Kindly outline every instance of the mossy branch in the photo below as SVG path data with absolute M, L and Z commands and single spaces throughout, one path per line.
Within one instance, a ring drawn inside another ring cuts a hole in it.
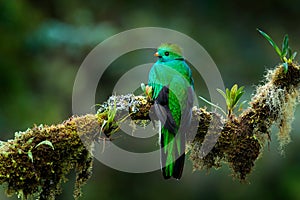
M 76 180 L 74 194 L 76 200 L 80 195 L 80 188 L 90 178 L 91 174 L 93 159 L 89 151 L 92 147 L 92 142 L 84 145 L 80 139 L 84 138 L 88 141 L 92 141 L 111 138 L 112 134 L 119 129 L 119 121 L 129 117 L 137 122 L 149 121 L 149 114 L 152 103 L 147 97 L 130 95 L 111 96 L 106 103 L 101 105 L 96 115 L 89 114 L 82 116 L 74 116 L 60 124 L 49 126 L 44 125 L 36 126 L 23 132 L 16 133 L 14 139 L 0 143 L 0 184 L 6 184 L 8 195 L 17 194 L 24 199 L 34 196 L 40 199 L 54 199 L 56 195 L 60 193 L 60 184 L 66 180 L 65 176 L 74 168 L 76 172 Z M 222 163 L 228 163 L 232 170 L 234 176 L 243 182 L 251 171 L 265 144 L 270 138 L 270 127 L 274 124 L 278 126 L 280 130 L 278 136 L 281 146 L 286 145 L 290 140 L 289 134 L 295 106 L 299 95 L 300 74 L 298 65 L 291 63 L 286 74 L 282 65 L 267 73 L 265 84 L 258 87 L 247 108 L 238 116 L 231 115 L 230 118 L 225 119 L 217 113 L 207 111 L 203 108 L 193 108 L 193 116 L 191 128 L 197 128 L 197 133 L 194 139 L 188 143 L 189 157 L 195 169 L 209 169 L 213 167 L 219 168 Z

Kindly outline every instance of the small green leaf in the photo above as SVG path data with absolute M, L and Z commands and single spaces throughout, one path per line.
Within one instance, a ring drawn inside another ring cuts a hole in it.
M 50 142 L 52 141 L 45 140 L 41 142 L 34 147 L 36 148 L 42 145 L 47 145 L 50 146 L 54 151 L 54 147 L 52 143 Z
M 225 111 L 219 106 L 215 104 L 214 104 L 211 102 L 207 100 L 203 97 L 199 96 L 199 98 L 210 105 L 215 107 L 221 111 L 224 115 L 226 115 Z M 221 92 L 225 94 L 222 90 L 218 89 L 216 90 L 221 91 L 220 94 Z
M 238 87 L 238 85 L 236 84 L 232 86 L 230 93 L 230 97 L 233 98 L 236 94 Z
M 152 86 L 146 86 L 146 93 L 148 97 L 152 98 L 153 93 L 153 89 Z
M 234 95 L 233 100 L 232 109 L 235 108 L 241 97 L 244 93 L 243 88 L 244 90 L 244 86 L 242 86 L 239 88 L 238 89 L 238 85 L 236 85 L 237 89 L 235 96 Z
M 284 69 L 284 73 L 287 73 L 288 69 L 288 63 L 284 62 L 283 65 Z
M 244 90 L 244 86 L 242 86 L 237 90 L 237 94 L 244 93 L 243 88 Z
M 297 55 L 297 52 L 294 52 L 291 57 L 292 62 L 293 61 Z
M 235 100 L 237 93 L 238 85 L 236 84 L 231 88 L 230 95 L 230 107 L 232 110 L 235 106 L 235 102 L 236 104 Z
M 31 151 L 30 149 L 27 153 L 28 156 L 32 163 L 33 163 L 33 156 Z
M 234 104 L 236 105 L 237 104 L 244 93 L 245 92 L 240 92 L 242 93 L 237 94 L 234 101 L 235 101 Z
M 282 45 L 282 53 L 281 57 L 283 57 L 287 56 L 288 52 L 289 54 L 289 48 L 290 50 L 288 42 L 289 40 L 287 33 L 284 37 L 284 39 Z
M 101 134 L 103 132 L 105 127 L 107 123 L 107 120 L 103 120 L 102 125 L 100 131 L 101 129 Z
M 144 93 L 145 93 L 146 85 L 143 83 L 141 83 L 141 88 Z
M 228 107 L 229 108 L 231 103 L 230 100 L 230 91 L 227 87 L 226 90 L 226 99 L 225 100 Z
M 116 108 L 116 103 L 114 103 L 114 107 L 110 107 L 108 113 L 108 119 L 107 120 L 110 125 L 111 121 L 112 123 L 115 118 L 116 112 L 117 111 Z
M 227 98 L 230 97 L 230 91 L 227 87 L 226 89 L 226 96 Z
M 151 86 L 147 85 L 146 86 L 143 82 L 141 85 L 141 87 L 144 93 L 148 98 L 152 99 L 152 94 L 153 90 Z
M 271 37 L 264 32 L 259 29 L 257 29 L 262 36 L 271 44 L 277 53 L 280 57 L 281 59 L 282 57 L 282 53 L 278 46 L 277 45 L 272 39 Z
M 224 97 L 225 101 L 227 98 L 226 94 L 220 89 L 217 88 L 217 91 Z

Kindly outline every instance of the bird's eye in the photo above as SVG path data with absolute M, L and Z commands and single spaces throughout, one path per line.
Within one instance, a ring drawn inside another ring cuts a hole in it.
M 169 56 L 169 52 L 165 52 L 165 56 Z

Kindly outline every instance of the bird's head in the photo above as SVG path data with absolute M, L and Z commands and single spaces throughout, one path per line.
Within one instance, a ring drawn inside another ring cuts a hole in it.
M 182 60 L 184 59 L 182 55 L 182 51 L 180 47 L 178 45 L 174 44 L 167 43 L 163 43 L 158 47 L 157 51 L 154 55 L 162 62 L 165 62 L 175 60 Z

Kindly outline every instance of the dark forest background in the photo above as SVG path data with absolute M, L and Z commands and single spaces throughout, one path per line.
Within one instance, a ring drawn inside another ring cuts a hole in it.
M 93 0 L 83 1 L 55 0 L 49 1 L 27 0 L 0 0 L 0 140 L 6 140 L 14 137 L 14 131 L 25 130 L 35 124 L 57 124 L 72 115 L 72 94 L 73 84 L 77 71 L 85 57 L 95 46 L 107 38 L 122 31 L 139 27 L 153 26 L 173 29 L 189 35 L 205 48 L 218 66 L 226 86 L 230 87 L 235 83 L 246 86 L 245 99 L 250 97 L 256 85 L 260 84 L 266 69 L 274 67 L 280 62 L 274 50 L 256 31 L 258 27 L 269 33 L 280 44 L 285 33 L 289 34 L 291 48 L 300 50 L 300 1 L 295 0 L 291 1 L 268 0 L 262 1 L 220 1 L 216 0 L 204 1 L 173 1 L 169 0 L 161 1 L 153 0 L 149 1 L 119 0 L 101 1 Z M 286 147 L 285 156 L 279 154 L 275 128 L 270 148 L 265 148 L 262 158 L 257 162 L 253 172 L 249 177 L 250 184 L 241 184 L 230 176 L 231 172 L 226 165 L 218 170 L 192 172 L 191 163 L 187 160 L 183 178 L 179 181 L 164 181 L 159 171 L 143 174 L 130 174 L 113 170 L 97 161 L 94 165 L 93 176 L 84 187 L 82 200 L 111 199 L 221 199 L 265 199 L 300 199 L 300 156 L 299 152 L 300 140 L 300 112 L 297 108 L 292 134 L 292 143 Z M 63 192 L 57 199 L 72 199 L 72 191 L 74 180 L 74 173 L 69 176 L 70 181 L 63 186 Z M 119 65 L 130 66 L 138 60 L 142 62 L 144 58 L 131 56 Z M 109 89 L 118 71 L 111 70 L 105 80 Z M 107 89 L 107 93 L 100 95 L 99 104 L 108 97 L 111 91 Z M 3 190 L 0 191 L 0 199 L 6 199 Z

